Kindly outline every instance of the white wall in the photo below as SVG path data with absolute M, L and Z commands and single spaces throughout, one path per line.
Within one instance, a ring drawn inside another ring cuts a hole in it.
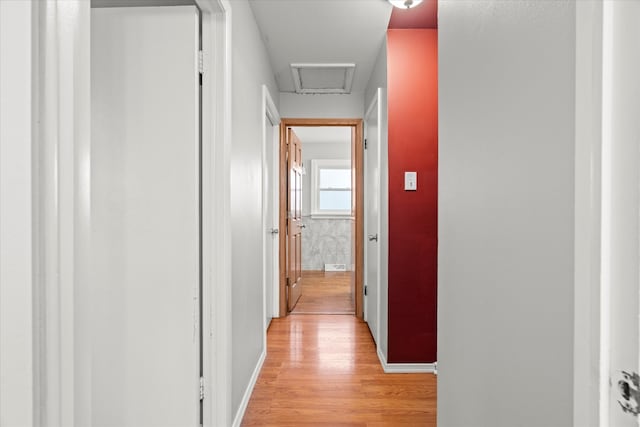
M 364 93 L 354 92 L 350 94 L 320 94 L 312 95 L 308 94 L 280 93 L 280 101 L 279 110 L 281 117 L 288 118 L 362 118 L 364 114 Z
M 542 2 L 530 0 L 517 2 L 444 0 L 439 3 L 439 262 L 438 339 L 438 426 L 571 426 L 573 421 L 574 215 L 575 1 Z
M 387 84 L 387 46 L 385 37 L 369 81 L 365 90 L 366 96 L 364 106 L 365 110 L 369 107 L 378 88 L 383 88 L 382 97 L 379 101 L 383 112 L 380 125 L 381 129 L 380 152 L 381 163 L 380 168 L 380 221 L 379 240 L 381 264 L 379 268 L 380 282 L 379 296 L 380 300 L 380 311 L 379 340 L 378 345 L 386 360 L 388 353 L 388 275 L 389 231 L 388 223 L 389 211 L 388 159 L 388 107 L 386 94 Z
M 386 34 L 381 45 L 369 80 L 365 89 L 364 100 L 364 106 L 365 112 L 371 103 L 379 87 L 387 89 L 387 38 Z
M 18 0 L 4 1 L 0 2 L 0 105 L 0 341 L 0 427 L 28 426 L 33 424 L 33 374 L 32 309 L 33 264 L 32 245 L 32 88 L 32 3 Z
M 246 0 L 234 0 L 231 5 L 233 14 L 232 85 L 231 203 L 232 273 L 232 414 L 236 414 L 255 368 L 263 351 L 263 294 L 261 265 L 263 261 L 262 246 L 262 168 L 262 85 L 267 84 L 271 93 L 278 93 L 265 49 L 251 10 Z

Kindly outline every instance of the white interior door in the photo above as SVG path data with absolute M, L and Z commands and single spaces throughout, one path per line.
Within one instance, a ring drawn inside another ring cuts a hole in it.
M 631 413 L 638 410 L 639 387 L 637 375 L 640 371 L 639 361 L 640 233 L 640 122 L 637 115 L 640 110 L 640 54 L 637 42 L 640 38 L 640 2 L 614 1 L 604 3 L 603 52 L 603 181 L 602 242 L 603 246 L 602 285 L 609 298 L 603 297 L 603 319 L 610 321 L 603 334 L 603 361 L 610 377 L 603 380 L 609 388 L 608 408 L 603 409 L 608 415 L 608 426 L 623 427 L 638 426 L 638 416 Z M 610 355 L 605 353 L 610 347 Z
M 106 8 L 92 9 L 91 63 L 92 131 L 91 170 L 93 293 L 92 426 L 126 427 L 199 426 L 200 326 L 200 225 L 199 90 L 198 59 L 199 39 L 198 10 L 192 6 L 175 7 Z
M 364 188 L 365 204 L 365 266 L 364 283 L 366 287 L 365 304 L 365 320 L 368 324 L 372 335 L 377 344 L 379 340 L 378 335 L 379 322 L 380 254 L 379 236 L 380 232 L 380 121 L 380 89 L 368 110 L 365 119 L 365 126 L 366 144 L 364 164 L 365 168 Z

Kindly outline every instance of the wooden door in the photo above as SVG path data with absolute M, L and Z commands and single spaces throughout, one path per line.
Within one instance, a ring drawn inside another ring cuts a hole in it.
M 302 233 L 301 203 L 302 183 L 302 150 L 300 141 L 294 132 L 291 128 L 287 128 L 288 163 L 287 161 L 288 177 L 287 192 L 288 196 L 287 207 L 287 302 L 289 311 L 293 310 L 302 293 L 301 263 L 302 247 L 301 241 Z
M 92 314 L 92 426 L 146 427 L 200 426 L 200 311 L 199 302 L 200 282 L 199 98 L 198 48 L 199 44 L 198 9 L 194 6 L 92 8 L 91 21 L 91 95 L 92 99 L 91 182 L 93 280 L 90 287 L 93 301 Z

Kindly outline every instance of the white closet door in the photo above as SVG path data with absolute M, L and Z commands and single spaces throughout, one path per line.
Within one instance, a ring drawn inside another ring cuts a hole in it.
M 92 10 L 91 70 L 92 88 L 92 144 L 91 159 L 93 294 L 92 426 L 126 427 L 197 426 L 199 422 L 199 220 L 199 149 L 198 12 L 194 6 L 102 8 Z
M 365 297 L 365 319 L 369 326 L 372 336 L 379 346 L 379 340 L 378 331 L 379 327 L 380 269 L 381 258 L 379 241 L 380 237 L 380 165 L 381 115 L 380 102 L 381 90 L 378 89 L 376 97 L 365 118 L 365 130 L 367 145 L 365 152 L 365 232 L 366 236 L 365 247 L 365 266 L 364 271 L 367 293 Z

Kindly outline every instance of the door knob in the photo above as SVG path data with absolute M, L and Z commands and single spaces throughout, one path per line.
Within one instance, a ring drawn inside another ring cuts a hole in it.
M 369 235 L 368 236 L 368 240 L 371 241 L 376 241 L 377 243 L 378 239 L 378 235 L 376 234 L 371 234 Z
M 279 233 L 279 229 L 277 228 L 272 228 L 270 231 L 271 234 L 277 234 Z
M 306 226 L 305 224 L 301 224 L 300 227 L 301 228 L 303 229 L 307 227 Z

